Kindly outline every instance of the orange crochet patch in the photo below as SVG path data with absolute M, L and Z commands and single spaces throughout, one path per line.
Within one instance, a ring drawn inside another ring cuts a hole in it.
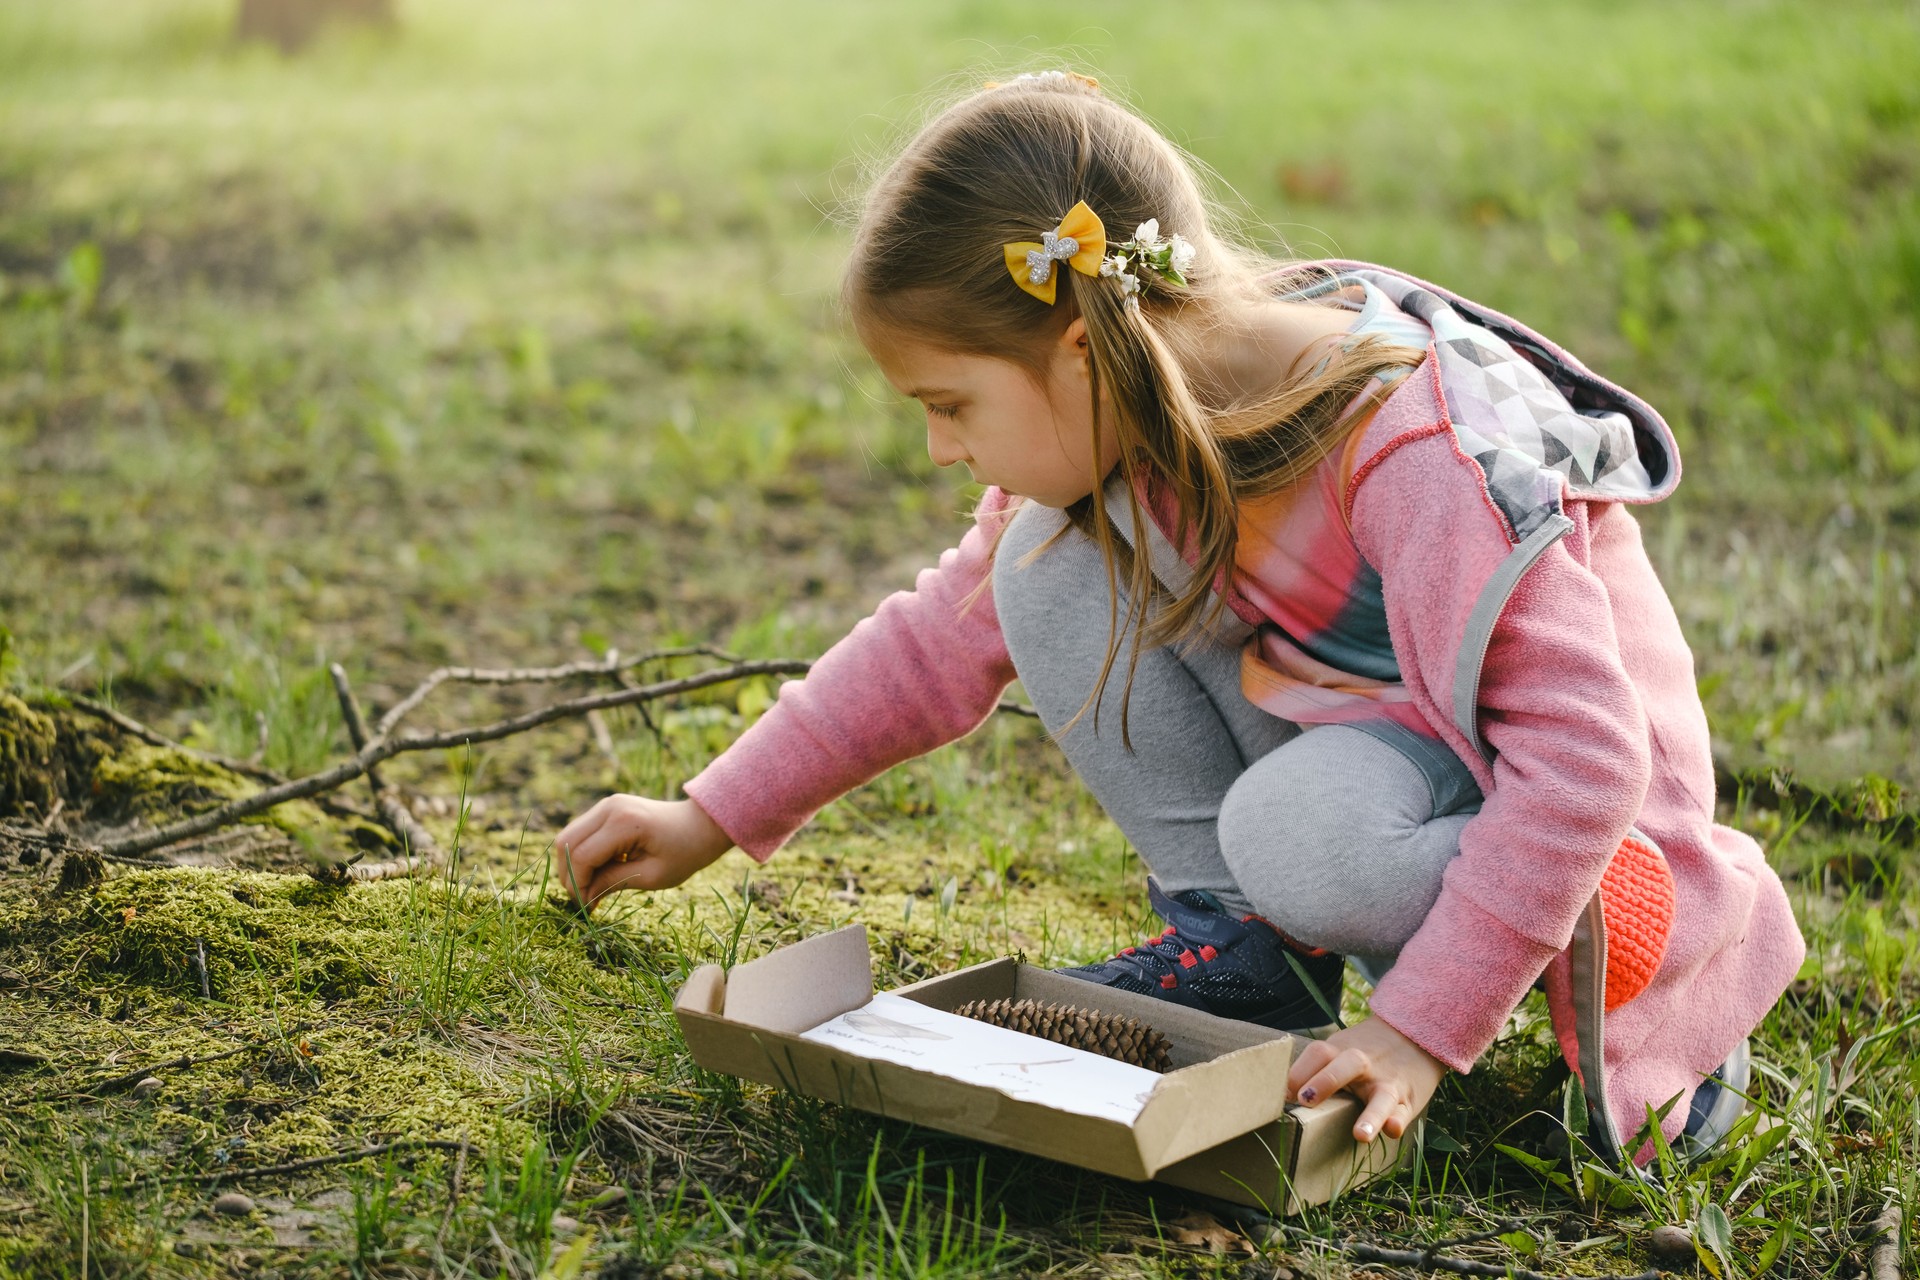
M 1651 843 L 1629 835 L 1620 845 L 1601 881 L 1600 889 L 1606 934 L 1605 1010 L 1609 1012 L 1640 994 L 1649 985 L 1664 956 L 1674 919 L 1675 905 L 1674 878 L 1662 853 Z

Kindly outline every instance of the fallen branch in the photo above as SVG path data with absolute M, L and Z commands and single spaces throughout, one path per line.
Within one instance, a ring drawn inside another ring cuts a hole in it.
M 518 684 L 552 682 L 591 677 L 615 677 L 651 662 L 680 657 L 702 656 L 737 665 L 744 661 L 737 656 L 710 646 L 696 645 L 657 650 L 622 660 L 617 650 L 610 650 L 605 658 L 543 668 L 517 668 L 495 669 L 460 667 L 444 667 L 431 672 L 414 690 L 388 710 L 375 727 L 378 736 L 386 737 L 441 684 L 448 682 L 487 684 Z
M 386 787 L 375 766 L 369 765 L 365 773 L 377 813 L 383 823 L 403 843 L 402 857 L 370 864 L 354 863 L 345 870 L 352 879 L 363 881 L 410 876 L 440 865 L 443 853 L 434 837 Z M 328 667 L 355 751 L 364 751 L 372 739 L 345 670 L 335 662 Z
M 1890 1201 L 1871 1227 L 1868 1273 L 1870 1280 L 1901 1280 L 1901 1239 L 1902 1211 L 1898 1204 Z
M 136 1176 L 122 1186 L 127 1187 L 153 1183 L 214 1183 L 266 1176 L 278 1176 L 382 1155 L 396 1151 L 427 1150 L 458 1151 L 463 1156 L 473 1145 L 461 1140 L 423 1139 L 403 1139 L 370 1146 L 357 1151 L 312 1157 L 271 1165 L 247 1167 L 189 1174 L 173 1174 L 145 1177 Z
M 282 783 L 175 823 L 105 843 L 99 852 L 116 857 L 137 855 L 197 836 L 285 803 L 331 791 L 362 776 L 370 768 L 404 753 L 441 749 L 500 739 L 570 716 L 649 701 L 758 675 L 804 674 L 811 666 L 810 662 L 782 659 L 746 662 L 665 681 L 573 699 L 477 727 L 390 737 L 377 733 L 350 758 L 320 772 Z

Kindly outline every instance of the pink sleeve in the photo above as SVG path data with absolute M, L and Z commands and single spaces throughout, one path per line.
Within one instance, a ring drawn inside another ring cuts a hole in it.
M 1607 586 L 1584 564 L 1585 512 L 1569 503 L 1577 528 L 1541 555 L 1516 588 L 1493 631 L 1478 688 L 1479 726 L 1497 755 L 1482 810 L 1462 829 L 1460 854 L 1447 866 L 1438 900 L 1373 994 L 1371 1010 L 1447 1065 L 1464 1072 L 1484 1053 L 1549 961 L 1569 944 L 1577 917 L 1595 892 L 1607 864 L 1643 806 L 1652 773 L 1646 715 L 1620 655 Z M 1422 682 L 1440 707 L 1451 708 L 1456 654 L 1477 587 L 1510 548 L 1488 509 L 1478 480 L 1448 434 L 1404 447 L 1381 463 L 1354 506 L 1356 537 L 1381 577 L 1403 674 Z M 1450 723 L 1442 732 L 1456 752 L 1471 750 Z
M 739 846 L 763 862 L 825 804 L 895 765 L 965 735 L 985 721 L 1014 675 L 989 586 L 966 608 L 966 600 L 990 577 L 992 545 L 1018 505 L 998 488 L 988 489 L 975 512 L 976 524 L 934 567 L 920 572 L 913 590 L 894 593 L 819 659 L 804 679 L 783 685 L 775 705 L 684 789 Z

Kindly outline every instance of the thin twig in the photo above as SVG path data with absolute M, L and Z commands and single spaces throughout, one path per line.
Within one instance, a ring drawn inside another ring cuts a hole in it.
M 1871 1227 L 1871 1244 L 1868 1269 L 1870 1280 L 1901 1280 L 1901 1240 L 1902 1210 L 1896 1202 L 1889 1201 Z
M 677 767 L 680 763 L 680 757 L 674 748 L 670 739 L 655 720 L 647 704 L 641 703 L 634 706 L 643 724 L 667 759 Z M 637 687 L 629 672 L 623 670 L 615 673 L 615 679 L 622 687 L 629 688 Z
M 210 982 L 206 944 L 203 938 L 194 938 L 195 950 L 191 958 L 191 963 L 204 999 L 211 999 Z
M 1269 1228 L 1288 1234 L 1304 1244 L 1309 1243 L 1338 1252 L 1355 1261 L 1429 1272 L 1443 1272 L 1464 1276 L 1506 1278 L 1513 1280 L 1563 1280 L 1557 1277 L 1504 1264 L 1448 1257 L 1438 1252 L 1443 1248 L 1477 1242 L 1501 1233 L 1475 1233 L 1455 1239 L 1438 1241 L 1418 1249 L 1394 1248 L 1363 1240 L 1336 1240 L 1317 1235 L 1308 1229 L 1253 1210 L 1247 1214 Z M 1651 1270 L 1626 1276 L 1595 1278 L 1590 1280 L 1658 1280 L 1660 1272 Z M 1508 1223 L 1513 1229 L 1526 1230 L 1517 1223 Z
M 285 775 L 253 762 L 195 749 L 169 738 L 141 722 L 107 705 L 77 694 L 61 693 L 62 697 L 74 707 L 109 723 L 149 745 L 178 752 L 239 774 L 272 784 L 286 781 Z
M 223 1060 L 259 1049 L 262 1045 L 251 1043 L 219 1053 L 197 1057 L 185 1056 L 164 1062 L 150 1064 L 86 1087 L 84 1092 L 91 1094 L 105 1093 L 128 1087 L 161 1071 L 188 1069 L 200 1065 Z
M 149 1064 L 119 1075 L 81 1086 L 69 1092 L 43 1094 L 26 1099 L 30 1103 L 66 1098 L 86 1098 L 116 1092 L 136 1084 L 142 1079 L 164 1071 L 186 1069 L 207 1063 L 223 1060 L 261 1048 L 259 1043 L 250 1043 L 220 1053 L 198 1057 L 184 1056 L 168 1061 Z
M 598 711 L 587 712 L 585 717 L 596 748 L 616 772 L 620 769 L 620 761 L 611 732 L 602 713 Z
M 711 646 L 694 645 L 658 650 L 622 660 L 615 650 L 603 658 L 544 668 L 515 668 L 497 669 L 458 667 L 443 667 L 432 672 L 410 693 L 386 712 L 375 726 L 378 736 L 385 737 L 441 684 L 450 681 L 487 684 L 515 684 L 550 682 L 594 676 L 609 677 L 654 661 L 680 657 L 703 656 L 734 664 L 742 662 L 737 656 Z
M 1322 1244 L 1337 1250 L 1353 1260 L 1424 1271 L 1435 1271 L 1467 1276 L 1506 1278 L 1513 1280 L 1561 1280 L 1561 1278 L 1505 1264 L 1447 1257 L 1424 1250 L 1390 1248 L 1363 1241 L 1323 1241 Z M 1659 1280 L 1660 1273 L 1655 1269 L 1610 1280 Z
M 458 1151 L 464 1155 L 471 1145 L 463 1140 L 421 1139 L 403 1139 L 354 1151 L 307 1158 L 277 1164 L 188 1174 L 174 1174 L 133 1178 L 122 1187 L 151 1183 L 213 1183 L 265 1176 L 275 1176 L 407 1150 L 437 1150 Z
M 436 1235 L 435 1246 L 437 1251 L 442 1245 L 460 1196 L 469 1148 L 463 1139 L 450 1180 L 448 1204 Z
M 175 823 L 107 843 L 99 852 L 118 856 L 135 855 L 191 838 L 286 802 L 331 791 L 361 776 L 368 768 L 400 754 L 498 740 L 572 715 L 657 699 L 762 674 L 804 674 L 812 664 L 796 660 L 767 660 L 741 663 L 675 679 L 573 699 L 482 726 L 389 738 L 377 735 L 354 756 L 320 772 L 286 782 Z
M 285 784 L 288 780 L 286 775 L 256 762 L 226 756 L 193 748 L 170 738 L 138 720 L 105 704 L 83 696 L 63 691 L 59 696 L 73 708 L 107 722 L 131 736 L 152 746 L 180 753 L 189 757 L 271 785 Z M 368 816 L 355 807 L 332 798 L 321 798 L 317 803 L 340 815 L 362 818 Z
M 444 856 L 435 838 L 387 788 L 376 767 L 370 764 L 365 772 L 376 810 L 382 821 L 402 842 L 404 851 L 401 857 L 370 864 L 354 863 L 346 872 L 352 879 L 365 881 L 408 876 L 439 866 Z M 366 723 L 343 665 L 334 662 L 329 669 L 355 751 L 364 751 L 371 740 Z

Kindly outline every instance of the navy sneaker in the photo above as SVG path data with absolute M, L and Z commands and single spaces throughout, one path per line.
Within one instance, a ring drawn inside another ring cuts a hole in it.
M 1681 1134 L 1670 1144 L 1681 1165 L 1697 1163 L 1716 1151 L 1745 1113 L 1749 1105 L 1746 1096 L 1752 1084 L 1752 1071 L 1749 1041 L 1742 1041 L 1722 1066 L 1710 1073 L 1695 1090 Z M 1657 1174 L 1623 1159 L 1608 1135 L 1596 1128 L 1587 1139 L 1597 1155 L 1616 1168 L 1647 1181 L 1657 1180 Z M 1643 1127 L 1635 1131 L 1634 1138 L 1645 1132 Z M 1772 1127 L 1764 1119 L 1760 1128 Z
M 1301 947 L 1257 915 L 1234 919 L 1211 894 L 1193 889 L 1169 896 L 1149 877 L 1149 901 L 1168 926 L 1162 933 L 1101 963 L 1058 970 L 1068 976 L 1177 1003 L 1220 1016 L 1289 1031 L 1316 1031 L 1337 1026 L 1344 957 Z
M 1746 1095 L 1751 1085 L 1751 1064 L 1749 1042 L 1743 1041 L 1725 1063 L 1706 1078 L 1696 1090 L 1690 1103 L 1688 1119 L 1675 1149 L 1683 1161 L 1698 1161 L 1714 1150 L 1744 1114 L 1748 1105 Z

